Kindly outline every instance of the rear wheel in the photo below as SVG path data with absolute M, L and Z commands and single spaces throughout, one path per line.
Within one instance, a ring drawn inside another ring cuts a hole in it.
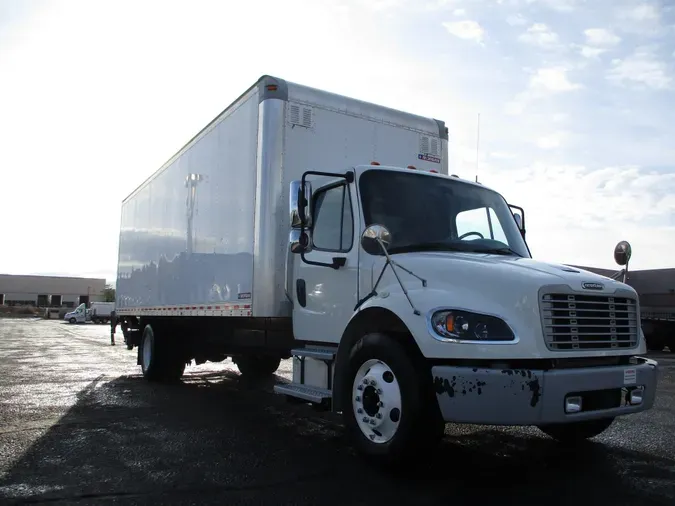
M 576 443 L 599 435 L 607 429 L 612 424 L 614 417 L 600 419 L 558 424 L 547 425 L 537 427 L 544 433 L 560 442 L 567 443 Z
M 158 339 L 153 329 L 149 324 L 144 329 L 139 352 L 139 360 L 144 377 L 151 381 L 176 381 L 183 375 L 186 364 L 175 347 L 171 346 L 171 340 L 165 337 Z
M 398 341 L 385 334 L 373 333 L 363 337 L 351 350 L 344 393 L 347 397 L 342 400 L 344 422 L 350 437 L 359 452 L 377 461 L 399 464 L 417 455 L 423 457 L 436 446 L 443 435 L 445 426 L 433 394 L 430 372 L 421 359 L 416 361 Z
M 241 374 L 246 377 L 253 378 L 263 378 L 273 375 L 278 369 L 280 365 L 281 359 L 280 357 L 261 355 L 243 355 L 235 358 L 235 362 Z

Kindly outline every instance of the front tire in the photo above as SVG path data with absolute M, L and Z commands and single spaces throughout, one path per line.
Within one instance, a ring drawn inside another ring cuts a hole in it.
M 537 427 L 543 432 L 550 437 L 562 443 L 577 443 L 597 436 L 604 432 L 614 422 L 614 417 L 600 419 L 548 425 Z
M 139 350 L 139 361 L 143 375 L 148 381 L 157 381 L 170 382 L 179 380 L 184 372 L 186 364 L 182 359 L 176 348 L 171 346 L 171 341 L 165 337 L 158 340 L 153 329 L 150 325 L 146 325 L 144 329 Z
M 445 424 L 440 414 L 433 391 L 430 372 L 422 359 L 416 361 L 400 342 L 383 333 L 373 333 L 365 335 L 351 350 L 342 402 L 344 423 L 350 438 L 359 452 L 375 461 L 397 464 L 404 462 L 417 455 L 424 457 L 436 447 L 444 432 Z
M 70 318 L 69 321 L 70 324 L 75 324 L 77 322 L 76 318 Z

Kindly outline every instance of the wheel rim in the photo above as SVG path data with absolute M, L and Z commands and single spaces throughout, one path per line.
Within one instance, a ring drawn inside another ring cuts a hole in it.
M 354 380 L 352 392 L 352 404 L 357 425 L 365 436 L 375 444 L 384 444 L 391 440 L 397 432 L 401 420 L 402 406 L 400 386 L 395 375 L 389 366 L 380 360 L 371 359 L 365 362 L 358 370 Z
M 152 355 L 152 336 L 148 333 L 143 341 L 143 348 L 142 352 L 143 360 L 143 367 L 146 371 L 148 369 L 151 363 Z

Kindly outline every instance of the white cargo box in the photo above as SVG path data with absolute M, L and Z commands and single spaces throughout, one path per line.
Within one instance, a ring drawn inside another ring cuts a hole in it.
M 419 170 L 433 170 L 447 175 L 447 130 L 443 122 L 406 113 L 265 76 L 218 116 L 127 198 L 122 205 L 117 288 L 117 313 L 121 315 L 283 317 L 292 313 L 285 295 L 285 263 L 287 258 L 289 225 L 288 200 L 289 183 L 307 170 L 344 172 L 353 166 L 377 161 L 383 165 L 414 166 Z

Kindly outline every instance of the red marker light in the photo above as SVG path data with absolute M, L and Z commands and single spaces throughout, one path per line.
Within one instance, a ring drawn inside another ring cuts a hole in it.
M 434 169 L 430 169 L 429 172 L 434 173 L 438 173 L 438 171 Z
M 375 161 L 371 161 L 370 164 L 375 166 L 379 166 L 380 164 L 380 163 Z
M 413 170 L 417 170 L 415 166 L 409 165 L 408 164 L 407 168 Z

